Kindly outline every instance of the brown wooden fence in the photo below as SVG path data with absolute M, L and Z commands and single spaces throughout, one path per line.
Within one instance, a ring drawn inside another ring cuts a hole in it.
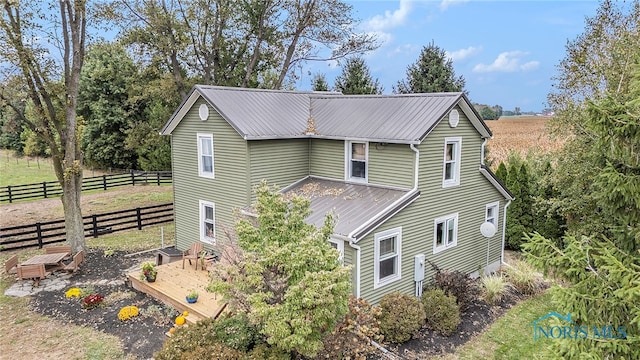
M 144 227 L 173 221 L 173 203 L 149 206 L 120 211 L 84 216 L 84 229 L 86 237 L 97 237 L 104 234 L 132 229 L 140 230 Z M 46 245 L 65 241 L 66 237 L 64 219 L 45 222 L 40 222 L 33 224 L 0 228 L 0 251 L 36 247 L 41 248 Z
M 159 185 L 172 183 L 172 175 L 170 171 L 147 172 L 140 172 L 133 171 L 126 173 L 89 177 L 83 178 L 82 191 L 97 190 L 106 190 L 110 188 L 129 185 L 150 184 L 154 184 Z M 47 182 L 0 187 L 0 202 L 7 202 L 11 203 L 18 200 L 31 199 L 40 199 L 58 196 L 62 194 L 62 189 L 60 183 L 56 181 L 49 181 Z

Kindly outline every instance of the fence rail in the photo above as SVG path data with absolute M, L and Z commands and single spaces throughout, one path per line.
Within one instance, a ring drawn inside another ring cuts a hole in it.
M 83 178 L 82 187 L 82 191 L 97 190 L 97 189 L 106 190 L 110 188 L 129 185 L 148 184 L 154 184 L 159 185 L 172 183 L 172 175 L 170 171 L 145 172 L 132 171 L 128 173 L 114 174 Z M 11 203 L 17 200 L 32 199 L 39 199 L 51 197 L 62 194 L 62 189 L 60 183 L 56 181 L 49 181 L 47 182 L 0 187 L 0 202 L 7 202 Z
M 96 237 L 109 233 L 133 229 L 140 230 L 144 227 L 173 221 L 173 203 L 156 205 L 106 213 L 83 216 L 84 232 L 86 237 Z M 66 241 L 64 219 L 51 221 L 4 228 L 0 228 L 0 251 L 11 250 L 34 247 L 41 248 L 45 245 Z

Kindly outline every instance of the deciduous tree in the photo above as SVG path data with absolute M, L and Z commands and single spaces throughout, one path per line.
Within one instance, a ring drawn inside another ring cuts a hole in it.
M 85 0 L 59 0 L 57 6 L 48 10 L 48 5 L 37 2 L 15 1 L 4 0 L 2 4 L 2 16 L 0 20 L 0 45 L 4 51 L 0 52 L 3 62 L 5 81 L 8 74 L 18 73 L 30 104 L 33 108 L 34 116 L 28 117 L 22 107 L 4 95 L 5 89 L 0 90 L 0 96 L 22 119 L 26 125 L 48 144 L 56 176 L 62 187 L 62 202 L 64 206 L 66 237 L 75 252 L 85 247 L 84 228 L 80 204 L 83 160 L 80 148 L 76 110 L 81 72 L 84 61 L 87 19 L 86 4 Z M 58 46 L 62 57 L 58 60 L 49 54 L 54 45 Z

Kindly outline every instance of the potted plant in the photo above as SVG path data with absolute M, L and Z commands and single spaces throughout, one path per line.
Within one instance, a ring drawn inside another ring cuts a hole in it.
M 186 301 L 189 303 L 196 303 L 199 295 L 197 291 L 193 290 L 191 290 L 186 296 Z
M 141 274 L 140 276 L 141 280 L 145 280 L 145 278 L 147 282 L 153 282 L 156 280 L 157 272 L 156 266 L 154 262 L 146 262 L 142 264 L 141 269 Z

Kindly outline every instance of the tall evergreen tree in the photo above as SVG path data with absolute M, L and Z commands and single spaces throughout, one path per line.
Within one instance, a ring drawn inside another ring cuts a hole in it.
M 406 79 L 399 81 L 394 88 L 394 93 L 404 94 L 409 93 L 452 92 L 465 92 L 464 87 L 466 82 L 463 76 L 456 76 L 451 58 L 447 58 L 445 51 L 437 46 L 433 42 L 423 48 L 417 61 L 413 64 L 408 66 L 406 72 Z
M 326 79 L 326 75 L 322 73 L 318 73 L 313 77 L 311 85 L 312 85 L 312 90 L 315 91 L 329 91 L 329 85 Z
M 383 90 L 379 83 L 378 79 L 373 79 L 364 58 L 360 57 L 354 57 L 346 60 L 341 73 L 335 80 L 334 89 L 345 94 L 382 94 Z

